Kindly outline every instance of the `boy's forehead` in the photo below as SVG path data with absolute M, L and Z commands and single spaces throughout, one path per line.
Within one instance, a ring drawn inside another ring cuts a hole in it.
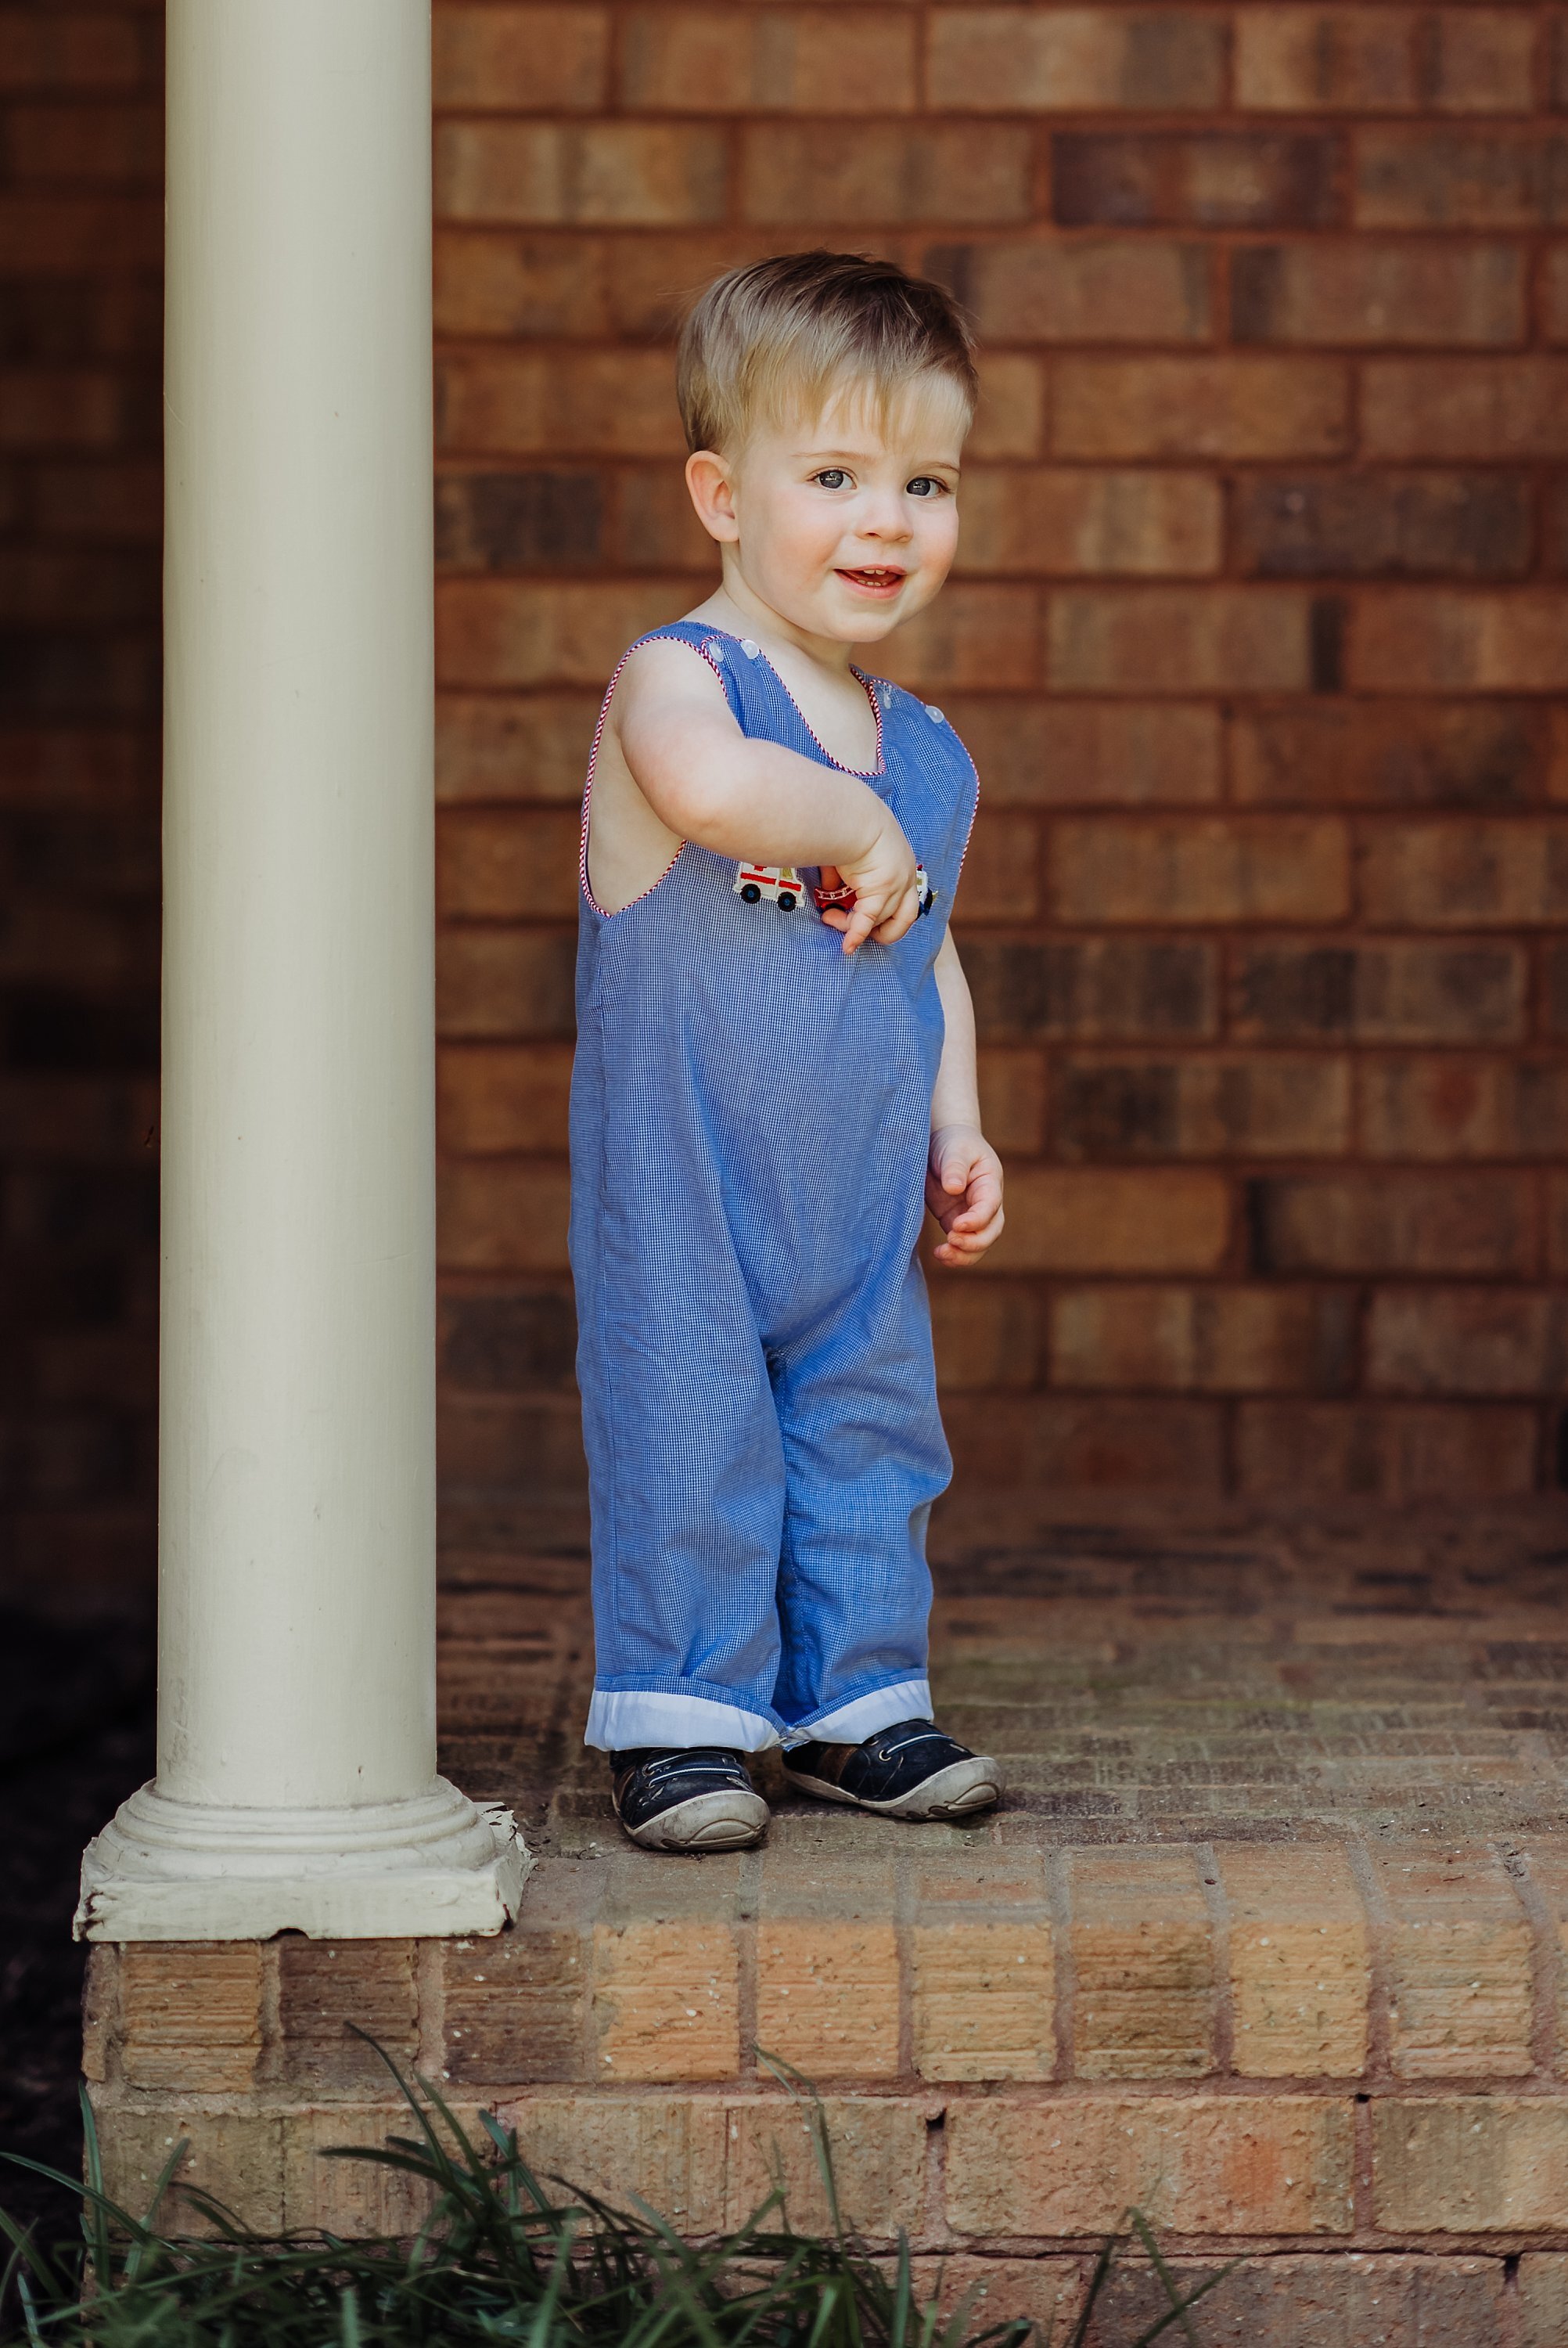
M 948 454 L 956 460 L 969 426 L 969 409 L 958 386 L 945 375 L 933 370 L 912 378 L 887 396 L 870 377 L 853 377 L 833 386 L 820 405 L 801 404 L 783 426 L 783 436 L 796 451 L 825 449 L 867 454 L 918 449 L 929 457 Z

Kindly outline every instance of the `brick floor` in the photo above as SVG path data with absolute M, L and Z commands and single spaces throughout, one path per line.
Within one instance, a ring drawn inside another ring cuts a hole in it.
M 600 1762 L 578 1744 L 590 1667 L 581 1524 L 564 1515 L 459 1514 L 448 1527 L 443 1624 L 444 1766 L 471 1791 L 514 1806 L 538 1859 L 518 1927 L 497 1941 L 97 1952 L 88 2059 L 115 2176 L 130 2191 L 172 2131 L 192 2135 L 194 2175 L 264 2222 L 363 2227 L 411 2219 L 396 2192 L 320 2156 L 396 2125 L 343 2021 L 362 2014 L 470 2112 L 498 2109 L 542 2168 L 614 2194 L 636 2189 L 696 2232 L 742 2221 L 779 2166 L 803 2223 L 822 2217 L 810 2142 L 769 2056 L 821 2088 L 847 2209 L 873 2240 L 907 2227 L 920 2254 L 983 2286 L 987 2315 L 1071 2306 L 1089 2246 L 1137 2201 L 1186 2260 L 1245 2250 L 1255 2262 L 1206 2315 L 1203 2339 L 1312 2343 L 1380 2338 L 1418 2348 L 1562 2348 L 1568 2335 L 1568 1637 L 1562 1625 L 1568 1507 L 1532 1502 L 1477 1514 L 1120 1509 L 1100 1499 L 1082 1512 L 968 1508 L 937 1525 L 937 1694 L 943 1720 L 1003 1761 L 1005 1807 L 972 1828 L 906 1828 L 793 1802 L 763 1764 L 778 1811 L 764 1851 L 686 1861 L 631 1852 L 615 1836 Z

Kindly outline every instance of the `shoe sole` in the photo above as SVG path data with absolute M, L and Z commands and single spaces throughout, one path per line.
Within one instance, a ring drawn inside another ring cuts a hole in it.
M 865 1800 L 825 1780 L 816 1779 L 785 1767 L 786 1782 L 815 1797 L 883 1816 L 916 1820 L 960 1818 L 995 1805 L 1000 1799 L 1001 1787 L 996 1762 L 983 1755 L 950 1765 L 906 1794 L 888 1801 Z
M 710 1793 L 691 1797 L 635 1828 L 620 1819 L 624 1834 L 640 1848 L 683 1852 L 716 1851 L 753 1847 L 761 1842 L 771 1817 L 767 1804 L 759 1795 L 736 1792 Z

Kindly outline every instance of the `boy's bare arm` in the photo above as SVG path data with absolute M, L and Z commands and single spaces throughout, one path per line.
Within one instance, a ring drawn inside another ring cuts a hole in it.
M 938 953 L 935 973 L 946 1020 L 946 1035 L 931 1109 L 931 1138 L 927 1186 L 927 1205 L 945 1233 L 935 1252 L 937 1262 L 953 1268 L 971 1267 L 984 1255 L 1004 1227 L 1000 1159 L 982 1135 L 979 1100 L 975 1023 L 971 998 L 955 942 L 949 931 Z
M 659 819 L 674 834 L 726 856 L 775 865 L 836 865 L 857 895 L 845 936 L 845 951 L 852 952 L 869 936 L 889 943 L 905 934 L 918 914 L 914 851 L 885 802 L 856 776 L 740 732 L 717 679 L 679 642 L 657 642 L 640 647 L 629 662 L 611 706 L 611 724 L 633 781 Z

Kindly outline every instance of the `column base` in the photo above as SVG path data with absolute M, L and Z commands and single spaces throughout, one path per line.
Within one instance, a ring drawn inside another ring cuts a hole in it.
M 387 1804 L 315 1809 L 221 1807 L 173 1799 L 149 1783 L 131 1797 L 84 1853 L 75 1937 L 105 1941 L 255 1940 L 291 1931 L 323 1939 L 469 1936 L 497 1933 L 515 1916 L 531 1858 L 509 1813 L 495 1805 L 477 1806 L 439 1776 L 423 1795 Z

